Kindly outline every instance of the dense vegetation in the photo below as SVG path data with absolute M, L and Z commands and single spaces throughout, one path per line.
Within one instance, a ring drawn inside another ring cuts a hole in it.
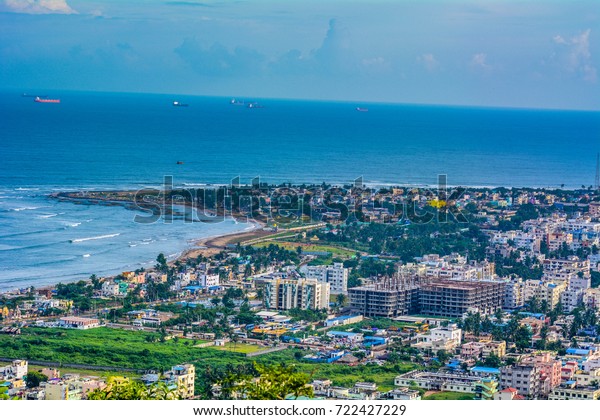
M 416 368 L 415 364 L 408 362 L 400 362 L 383 366 L 367 365 L 352 367 L 334 364 L 316 364 L 303 362 L 301 358 L 307 352 L 299 349 L 289 349 L 249 359 L 242 353 L 226 351 L 213 348 L 202 348 L 194 347 L 194 340 L 183 339 L 158 340 L 158 334 L 138 331 L 128 331 L 116 329 L 100 328 L 85 331 L 56 329 L 26 328 L 21 336 L 0 336 L 0 353 L 5 357 L 26 359 L 36 361 L 48 361 L 96 366 L 109 366 L 120 372 L 128 369 L 166 371 L 174 365 L 184 363 L 194 363 L 197 371 L 196 388 L 199 395 L 206 398 L 210 397 L 212 384 L 221 381 L 233 372 L 243 374 L 255 372 L 251 361 L 256 361 L 268 366 L 275 363 L 284 365 L 294 363 L 300 372 L 307 374 L 311 378 L 329 378 L 338 386 L 352 386 L 355 382 L 369 380 L 376 382 L 385 390 L 393 388 L 393 380 L 396 375 Z

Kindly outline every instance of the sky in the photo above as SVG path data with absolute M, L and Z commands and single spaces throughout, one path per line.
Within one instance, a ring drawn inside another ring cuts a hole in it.
M 39 90 L 68 90 L 165 93 L 230 97 L 279 98 L 483 106 L 600 110 L 600 0 L 543 1 L 491 0 L 468 1 L 454 0 L 385 1 L 377 0 L 239 0 L 220 1 L 172 0 L 0 0 L 0 89 Z

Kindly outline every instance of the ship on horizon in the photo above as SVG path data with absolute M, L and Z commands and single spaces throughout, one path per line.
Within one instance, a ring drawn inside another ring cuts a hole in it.
M 356 107 L 356 111 L 361 112 L 368 112 L 369 110 L 368 108 L 358 107 Z
M 186 103 L 184 103 L 177 101 L 173 101 L 173 106 L 180 107 L 187 107 L 190 106 Z
M 36 96 L 34 100 L 34 102 L 43 103 L 60 103 L 60 99 L 49 99 Z

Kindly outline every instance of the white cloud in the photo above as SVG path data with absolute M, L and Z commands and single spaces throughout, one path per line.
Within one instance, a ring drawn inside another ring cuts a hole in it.
M 590 36 L 591 30 L 587 29 L 569 40 L 566 40 L 559 35 L 554 36 L 553 40 L 555 44 L 555 50 L 553 55 L 553 59 L 558 66 L 564 71 L 572 75 L 578 75 L 584 80 L 594 84 L 597 80 L 597 70 L 592 64 L 590 49 Z
M 439 62 L 436 59 L 433 54 L 429 53 L 424 53 L 417 57 L 417 63 L 421 64 L 427 71 L 432 72 L 436 70 L 439 66 Z
M 491 65 L 487 63 L 487 54 L 485 53 L 478 53 L 473 55 L 469 63 L 469 64 L 473 69 L 486 72 L 491 70 L 492 66 Z
M 69 6 L 65 0 L 5 0 L 4 4 L 11 12 L 30 14 L 76 14 L 77 12 Z

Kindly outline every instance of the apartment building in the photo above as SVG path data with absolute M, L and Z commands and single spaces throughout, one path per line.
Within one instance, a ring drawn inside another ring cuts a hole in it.
M 600 389 L 597 387 L 585 386 L 581 386 L 570 384 L 563 384 L 553 390 L 548 397 L 549 400 L 596 400 L 600 399 Z
M 328 308 L 330 296 L 330 284 L 313 279 L 300 279 L 298 280 L 277 278 L 264 281 L 264 302 L 266 310 L 287 310 L 295 308 L 318 310 Z
M 176 389 L 182 399 L 189 399 L 193 398 L 195 390 L 195 366 L 191 364 L 173 366 L 170 371 L 164 373 L 164 380 L 168 386 Z
M 541 397 L 543 388 L 542 386 L 540 369 L 537 365 L 519 364 L 511 366 L 504 366 L 500 368 L 500 388 L 514 388 L 522 395 L 530 399 L 537 399 Z
M 503 358 L 506 354 L 506 343 L 503 339 L 498 341 L 489 341 L 483 342 L 482 357 L 485 359 L 493 354 L 499 357 L 499 358 Z
M 521 278 L 511 278 L 504 281 L 504 298 L 502 306 L 503 309 L 512 310 L 520 308 L 524 306 L 525 302 L 524 296 L 524 292 L 525 284 Z
M 568 277 L 566 290 L 561 294 L 561 302 L 565 312 L 572 312 L 583 300 L 586 290 L 591 287 L 591 277 L 585 277 L 573 274 Z
M 421 284 L 420 293 L 420 312 L 426 315 L 452 317 L 460 317 L 470 310 L 474 310 L 478 311 L 482 314 L 492 314 L 498 309 L 502 307 L 504 296 L 504 285 L 502 282 L 490 281 L 463 281 L 433 280 Z
M 548 352 L 536 353 L 538 354 L 529 355 L 520 361 L 521 364 L 535 366 L 539 369 L 542 388 L 541 392 L 545 395 L 549 394 L 553 388 L 557 387 L 561 382 L 561 375 L 562 363 L 556 359 L 554 355 Z
M 562 293 L 566 290 L 567 286 L 565 283 L 560 283 L 548 282 L 541 280 L 526 280 L 524 287 L 524 298 L 525 302 L 535 297 L 538 301 L 543 302 L 543 301 L 547 302 L 549 309 L 553 309 L 557 305 L 561 298 Z
M 415 277 L 394 277 L 381 282 L 366 286 L 362 286 L 348 289 L 349 302 L 353 311 L 367 317 L 393 317 L 418 312 L 419 296 L 419 286 Z
M 475 398 L 482 399 L 491 398 L 497 390 L 497 382 L 490 378 L 483 378 L 474 375 L 443 372 L 412 371 L 395 377 L 394 382 L 396 387 L 412 387 L 416 385 L 420 388 L 427 390 L 434 390 L 477 394 Z
M 556 271 L 560 271 L 568 273 L 576 274 L 583 271 L 584 276 L 587 277 L 589 276 L 590 268 L 590 264 L 589 260 L 581 260 L 576 257 L 571 257 L 567 259 L 545 259 L 543 262 L 543 269 L 545 274 L 551 272 Z
M 343 294 L 347 293 L 348 274 L 349 270 L 343 267 L 343 263 L 334 263 L 330 266 L 305 266 L 301 267 L 300 272 L 306 275 L 307 278 L 314 278 L 322 282 L 330 283 L 330 291 L 334 294 L 343 293 Z
M 431 329 L 427 334 L 417 334 L 416 339 L 417 343 L 412 346 L 416 348 L 429 349 L 436 351 L 441 350 L 452 351 L 460 345 L 462 337 L 462 330 L 455 324 L 451 324 Z
M 197 276 L 198 284 L 202 287 L 207 288 L 217 286 L 219 286 L 219 276 L 218 272 L 213 274 L 201 274 Z

